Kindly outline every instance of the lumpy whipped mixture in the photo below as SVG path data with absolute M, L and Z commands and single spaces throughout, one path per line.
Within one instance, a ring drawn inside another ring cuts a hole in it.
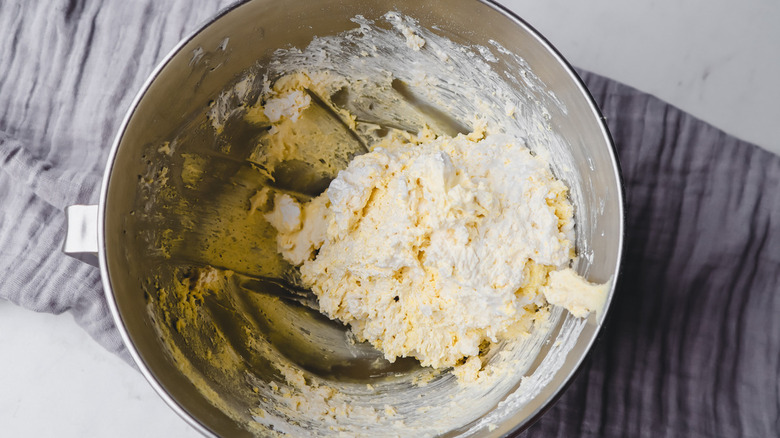
M 300 268 L 303 283 L 317 295 L 321 312 L 348 325 L 360 341 L 369 341 L 391 362 L 400 357 L 416 357 L 422 365 L 437 368 L 461 365 L 479 355 L 481 347 L 526 333 L 538 310 L 549 303 L 562 305 L 579 317 L 602 308 L 606 297 L 606 287 L 589 284 L 568 267 L 574 256 L 572 207 L 567 198 L 567 187 L 551 173 L 548 162 L 530 152 L 519 139 L 500 134 L 488 135 L 478 122 L 478 129 L 467 135 L 437 135 L 425 130 L 419 134 L 393 135 L 370 146 L 370 152 L 355 157 L 318 197 L 303 203 L 280 191 L 273 195 L 272 210 L 264 215 L 277 232 L 277 248 L 287 261 Z M 289 84 L 311 84 L 309 76 L 301 73 L 307 80 L 285 78 L 282 95 L 270 94 L 262 111 L 272 123 L 294 131 L 295 122 L 312 101 L 304 90 L 289 89 Z

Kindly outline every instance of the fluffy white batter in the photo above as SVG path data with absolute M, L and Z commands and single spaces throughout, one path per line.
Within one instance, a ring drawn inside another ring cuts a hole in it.
M 347 169 L 341 172 L 324 194 L 302 206 L 287 194 L 276 194 L 273 211 L 265 216 L 278 231 L 278 249 L 287 260 L 300 267 L 303 280 L 319 298 L 321 312 L 349 324 L 359 339 L 371 342 L 391 361 L 398 357 L 414 356 L 425 366 L 441 367 L 454 366 L 464 359 L 478 355 L 484 341 L 496 342 L 527 330 L 537 308 L 546 304 L 543 292 L 548 291 L 561 304 L 583 316 L 603 304 L 606 288 L 592 288 L 567 267 L 574 254 L 572 246 L 572 210 L 565 185 L 553 177 L 546 162 L 533 154 L 516 139 L 507 136 L 475 134 L 433 138 L 429 135 L 387 141 L 353 160 Z M 548 284 L 548 271 L 570 270 L 568 287 L 561 291 Z

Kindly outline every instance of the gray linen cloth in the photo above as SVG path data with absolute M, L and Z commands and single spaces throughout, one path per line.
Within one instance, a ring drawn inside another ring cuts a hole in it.
M 780 437 L 780 175 L 780 157 L 730 136 L 653 97 L 592 73 L 580 73 L 606 116 L 620 155 L 628 202 L 626 257 L 611 315 L 605 331 L 584 368 L 555 405 L 522 437 Z M 37 312 L 68 313 L 104 347 L 130 360 L 106 307 L 98 270 L 59 253 L 64 234 L 64 207 L 77 203 L 96 203 L 108 147 L 134 95 L 155 65 L 177 41 L 229 2 L 190 0 L 74 0 L 49 2 L 0 1 L 0 297 Z

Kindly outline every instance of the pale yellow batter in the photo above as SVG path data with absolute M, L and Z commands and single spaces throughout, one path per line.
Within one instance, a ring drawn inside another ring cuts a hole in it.
M 277 231 L 277 248 L 287 261 L 300 268 L 304 283 L 317 295 L 322 313 L 348 324 L 360 340 L 368 340 L 392 362 L 398 357 L 416 357 L 422 365 L 436 368 L 467 364 L 473 376 L 480 364 L 473 360 L 485 346 L 525 333 L 537 317 L 537 310 L 549 303 L 562 305 L 579 317 L 602 308 L 608 289 L 589 284 L 568 267 L 574 255 L 572 210 L 565 185 L 554 177 L 544 159 L 534 155 L 517 139 L 502 135 L 487 135 L 482 128 L 468 135 L 438 136 L 426 130 L 417 135 L 395 135 L 371 145 L 371 152 L 355 157 L 321 195 L 304 204 L 285 193 L 277 192 L 266 218 Z M 301 88 L 315 86 L 309 75 L 285 78 L 262 110 L 272 124 L 277 150 L 296 141 L 288 141 L 282 134 L 301 137 L 296 122 L 312 102 Z M 266 160 L 280 162 L 283 155 L 266 153 Z M 308 141 L 329 143 L 309 134 Z

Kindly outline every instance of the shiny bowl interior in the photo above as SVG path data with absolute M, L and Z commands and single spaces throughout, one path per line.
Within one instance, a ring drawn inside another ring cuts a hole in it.
M 566 156 L 557 172 L 573 189 L 577 223 L 578 271 L 594 282 L 616 281 L 623 243 L 623 195 L 615 150 L 596 105 L 572 69 L 551 46 L 530 27 L 498 5 L 467 0 L 443 2 L 403 0 L 389 2 L 333 0 L 276 2 L 253 0 L 231 6 L 185 40 L 161 64 L 139 94 L 120 131 L 110 157 L 101 198 L 100 262 L 109 301 L 123 336 L 141 370 L 167 403 L 204 435 L 247 436 L 259 432 L 245 426 L 250 419 L 248 397 L 218 379 L 210 380 L 210 373 L 188 373 L 170 353 L 159 327 L 167 323 L 148 310 L 156 288 L 150 274 L 166 269 L 166 258 L 149 251 L 164 227 L 173 228 L 182 220 L 169 210 L 156 210 L 159 204 L 150 199 L 138 182 L 159 180 L 161 155 L 153 153 L 196 121 L 202 121 L 215 98 L 245 72 L 266 62 L 277 48 L 307 46 L 314 36 L 337 34 L 356 27 L 351 18 L 358 14 L 373 20 L 392 10 L 414 18 L 421 25 L 461 45 L 490 47 L 495 42 L 521 58 L 546 89 L 522 90 L 541 102 L 549 98 L 551 91 L 562 106 L 549 106 L 548 128 L 566 149 L 555 152 Z M 541 389 L 515 408 L 490 430 L 481 428 L 480 436 L 500 436 L 528 426 L 550 405 L 579 367 L 601 328 L 606 311 L 581 326 L 569 352 L 556 361 Z M 563 312 L 550 333 L 550 340 L 563 338 L 576 320 Z M 494 71 L 515 71 L 517 59 L 497 51 Z M 527 374 L 544 365 L 552 342 L 542 347 Z M 172 174 L 181 173 L 182 162 L 172 159 L 164 163 Z M 217 394 L 219 404 L 204 396 L 203 386 Z M 466 427 L 451 434 L 475 434 Z M 235 131 L 236 142 L 246 133 Z M 158 221 L 146 220 L 157 215 Z

